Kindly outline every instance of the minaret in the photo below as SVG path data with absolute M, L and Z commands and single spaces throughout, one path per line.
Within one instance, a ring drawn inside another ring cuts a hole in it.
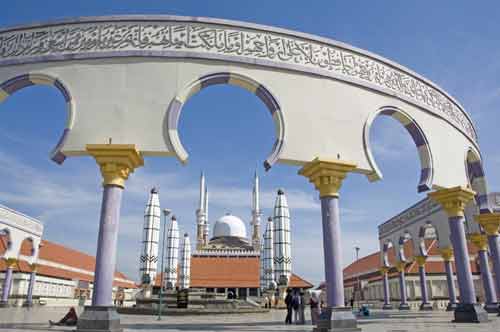
M 204 246 L 207 246 L 209 241 L 209 231 L 208 212 L 208 191 L 207 186 L 205 186 L 204 201 L 203 208 L 204 214 L 204 218 L 203 237 L 203 242 Z
M 205 196 L 206 192 L 205 179 L 204 173 L 202 172 L 200 177 L 199 200 L 199 205 L 196 211 L 197 223 L 197 229 L 196 250 L 202 249 L 204 245 L 205 223 Z
M 271 288 L 271 284 L 273 283 L 275 278 L 274 267 L 274 252 L 273 248 L 274 244 L 273 237 L 273 220 L 270 216 L 267 222 L 266 229 L 264 233 L 264 237 L 263 250 L 261 254 L 263 266 L 263 276 L 264 290 Z
M 167 289 L 175 289 L 177 282 L 177 270 L 179 261 L 178 257 L 179 249 L 179 233 L 178 224 L 175 216 L 172 216 L 170 225 L 168 230 L 167 239 L 167 253 L 164 284 Z
M 157 188 L 152 188 L 150 194 L 148 202 L 145 209 L 144 218 L 143 231 L 142 246 L 140 260 L 140 272 L 141 284 L 148 285 L 154 283 L 157 271 L 159 233 L 161 212 L 160 207 L 158 192 Z
M 252 195 L 252 220 L 251 225 L 253 226 L 252 243 L 253 247 L 255 251 L 259 251 L 261 246 L 260 241 L 260 224 L 261 214 L 259 200 L 259 179 L 256 171 L 255 173 L 254 178 L 254 185 Z
M 188 289 L 190 286 L 190 270 L 191 254 L 190 241 L 187 233 L 185 232 L 183 242 L 181 247 L 180 258 L 180 266 L 179 281 L 178 285 L 180 290 L 184 289 Z
M 281 286 L 285 286 L 289 283 L 291 275 L 291 248 L 290 225 L 290 219 L 289 210 L 286 197 L 283 190 L 279 188 L 277 197 L 275 202 L 273 219 L 274 225 L 274 269 L 276 282 Z

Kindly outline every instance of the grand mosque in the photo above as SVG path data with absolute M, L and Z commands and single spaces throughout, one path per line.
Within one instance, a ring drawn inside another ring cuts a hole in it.
M 282 289 L 287 287 L 302 289 L 311 288 L 312 284 L 292 273 L 292 269 L 290 213 L 285 193 L 282 189 L 278 190 L 272 217 L 267 220 L 265 232 L 261 232 L 261 213 L 259 201 L 259 177 L 255 174 L 252 194 L 251 225 L 251 235 L 248 236 L 246 224 L 240 217 L 228 213 L 217 219 L 213 225 L 211 236 L 208 209 L 209 192 L 207 188 L 205 176 L 200 176 L 199 203 L 195 212 L 196 222 L 196 233 L 195 250 L 191 253 L 188 234 L 184 234 L 184 240 L 180 244 L 178 224 L 174 216 L 170 222 L 165 243 L 164 274 L 157 273 L 160 261 L 159 257 L 160 211 L 158 193 L 156 189 L 151 190 L 145 213 L 142 252 L 140 259 L 140 276 L 144 289 L 151 288 L 150 281 L 156 280 L 152 286 L 158 288 L 162 286 L 166 289 L 180 289 L 187 288 L 199 290 L 209 293 L 217 293 L 241 298 L 258 297 L 265 291 Z

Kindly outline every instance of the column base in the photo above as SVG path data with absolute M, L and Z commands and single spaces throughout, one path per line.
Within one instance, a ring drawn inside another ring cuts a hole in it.
M 457 308 L 458 304 L 456 303 L 449 302 L 447 306 L 446 311 L 453 311 Z
M 392 304 L 384 304 L 382 308 L 384 310 L 392 310 L 393 308 Z
M 433 307 L 431 303 L 422 303 L 419 308 L 419 310 L 424 311 L 432 311 L 433 309 Z
M 411 309 L 410 306 L 406 303 L 401 303 L 398 308 L 400 310 L 409 310 Z
M 22 307 L 33 307 L 33 303 L 31 302 L 24 302 L 22 305 Z
M 487 312 L 484 310 L 480 304 L 464 304 L 460 303 L 457 307 L 454 312 L 454 318 L 453 322 L 460 323 L 469 323 L 471 322 L 480 323 L 489 321 Z
M 358 328 L 356 318 L 352 312 L 352 309 L 349 307 L 331 307 L 329 308 L 325 308 L 320 316 L 317 326 L 313 329 L 313 332 L 331 332 L 329 331 L 350 332 L 361 331 L 361 328 Z
M 5 308 L 10 307 L 9 303 L 4 301 L 0 301 L 0 308 Z
M 120 323 L 120 317 L 116 310 L 116 308 L 111 306 L 85 306 L 84 311 L 78 319 L 77 327 L 76 331 L 87 332 L 122 332 L 123 330 Z
M 487 303 L 489 304 L 485 304 L 484 307 L 483 307 L 486 312 L 491 313 L 499 313 L 499 304 L 497 303 Z

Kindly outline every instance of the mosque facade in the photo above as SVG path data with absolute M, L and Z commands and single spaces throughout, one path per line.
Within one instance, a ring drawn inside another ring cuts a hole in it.
M 172 286 L 174 279 L 171 272 L 177 268 L 190 271 L 189 287 L 177 281 L 177 288 L 189 288 L 211 293 L 221 294 L 242 298 L 261 296 L 264 291 L 287 287 L 304 289 L 312 287 L 312 284 L 292 273 L 290 214 L 284 190 L 278 190 L 273 214 L 264 234 L 261 234 L 261 225 L 262 213 L 260 207 L 259 177 L 255 173 L 252 193 L 250 229 L 252 234 L 247 233 L 246 223 L 238 216 L 227 213 L 216 220 L 211 228 L 208 211 L 209 192 L 204 174 L 200 177 L 199 200 L 195 213 L 196 221 L 196 239 L 188 269 L 182 261 L 168 260 L 165 265 L 163 274 L 165 278 L 162 283 L 163 287 Z M 265 238 L 270 236 L 276 240 L 269 246 L 263 246 Z M 166 257 L 173 257 L 172 246 L 168 245 Z M 161 277 L 157 277 L 155 286 L 159 288 Z M 185 278 L 184 273 L 179 272 L 177 276 Z M 267 263 L 263 262 L 263 257 L 267 257 Z M 267 264 L 271 268 L 266 268 L 263 264 Z M 167 244 L 172 242 L 167 238 Z

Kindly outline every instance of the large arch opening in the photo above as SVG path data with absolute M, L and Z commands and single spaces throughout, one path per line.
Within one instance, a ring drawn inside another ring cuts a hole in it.
M 68 134 L 73 126 L 74 116 L 74 105 L 69 91 L 65 85 L 58 79 L 49 75 L 37 73 L 32 73 L 28 74 L 25 74 L 14 77 L 4 82 L 0 82 L 0 104 L 10 96 L 18 91 L 30 86 L 37 85 L 42 85 L 55 87 L 60 93 L 64 99 L 67 110 L 67 118 L 65 127 L 55 146 L 50 153 L 50 158 L 55 162 L 59 164 L 63 163 L 66 157 L 61 151 L 66 141 Z
M 271 115 L 274 124 L 276 137 L 270 153 L 264 162 L 265 169 L 269 170 L 278 159 L 284 143 L 285 132 L 283 116 L 280 105 L 274 95 L 265 86 L 249 77 L 237 73 L 227 72 L 218 72 L 211 74 L 205 75 L 195 80 L 182 90 L 171 102 L 167 110 L 165 127 L 166 141 L 170 148 L 182 163 L 186 163 L 188 159 L 189 155 L 181 142 L 178 131 L 178 127 L 181 113 L 184 105 L 191 97 L 207 87 L 215 85 L 226 84 L 233 85 L 245 89 L 259 98 L 264 104 Z
M 405 112 L 395 107 L 384 107 L 371 114 L 365 123 L 363 137 L 364 146 L 366 155 L 373 172 L 367 175 L 370 181 L 374 181 L 382 179 L 382 173 L 377 165 L 373 156 L 370 141 L 370 129 L 375 119 L 379 116 L 387 116 L 399 122 L 406 130 L 411 137 L 417 149 L 421 168 L 417 189 L 418 193 L 430 190 L 432 188 L 433 170 L 433 163 L 432 154 L 426 137 L 418 123 Z

